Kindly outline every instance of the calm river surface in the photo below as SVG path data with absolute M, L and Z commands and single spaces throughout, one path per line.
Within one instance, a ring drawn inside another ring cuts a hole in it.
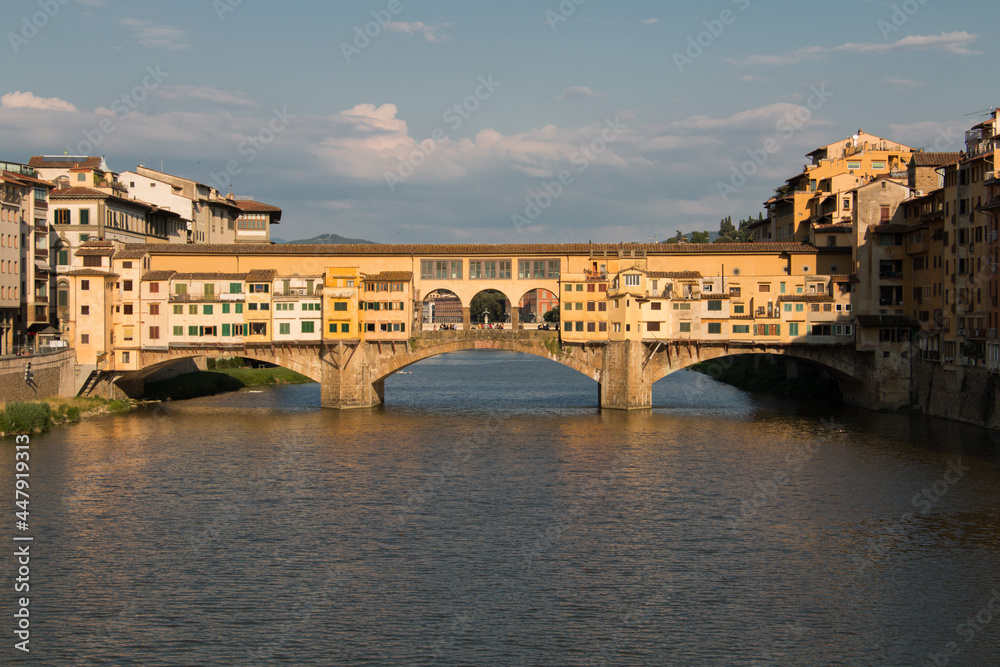
M 654 410 L 631 414 L 598 411 L 596 384 L 569 369 L 525 355 L 482 352 L 445 355 L 417 364 L 386 382 L 386 406 L 348 413 L 320 409 L 318 385 L 285 387 L 192 400 L 126 416 L 101 418 L 31 438 L 31 654 L 13 650 L 14 560 L 4 548 L 1 665 L 998 665 L 1000 656 L 1000 439 L 989 432 L 944 421 L 753 396 L 691 372 L 677 373 L 654 386 Z M 8 545 L 13 534 L 13 441 L 4 440 L 0 490 L 9 510 Z

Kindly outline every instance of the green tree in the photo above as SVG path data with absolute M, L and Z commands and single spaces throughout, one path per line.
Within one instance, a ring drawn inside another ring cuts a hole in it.
M 690 243 L 704 244 L 709 243 L 710 239 L 710 235 L 708 231 L 692 231 L 690 237 Z
M 736 228 L 732 222 L 732 218 L 731 216 L 721 219 L 719 233 L 720 237 L 733 237 L 737 231 Z
M 484 290 L 476 295 L 472 300 L 470 306 L 470 316 L 473 321 L 477 322 L 481 321 L 484 312 L 488 314 L 491 322 L 501 322 L 505 320 L 506 316 L 506 296 L 501 292 L 497 290 Z
M 543 320 L 547 322 L 560 322 L 560 306 L 555 306 L 543 315 Z

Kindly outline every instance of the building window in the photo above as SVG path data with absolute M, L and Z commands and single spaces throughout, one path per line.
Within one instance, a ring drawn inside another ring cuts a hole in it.
M 149 326 L 149 338 L 152 340 L 156 340 L 160 338 L 159 331 L 159 326 Z
M 89 305 L 85 305 L 81 306 L 81 315 L 88 315 L 90 314 Z
M 123 351 L 121 354 L 122 359 L 122 363 L 129 363 L 130 361 L 130 355 L 129 351 Z
M 350 324 L 348 323 L 341 323 L 341 333 L 350 333 Z
M 884 223 L 891 220 L 891 207 L 887 205 L 880 205 L 880 221 Z
M 733 313 L 736 314 L 744 314 L 745 312 L 745 306 L 742 304 L 737 304 L 733 305 Z
M 732 325 L 732 332 L 735 334 L 750 334 L 750 325 Z
M 315 329 L 314 330 L 315 322 L 311 321 L 303 321 L 301 324 L 301 333 L 314 333 Z
M 187 285 L 183 283 L 176 283 L 175 286 L 175 293 L 178 295 L 187 295 Z
M 647 331 L 654 332 L 660 332 L 660 322 L 646 322 Z
M 679 331 L 682 333 L 691 333 L 691 322 L 679 322 Z
M 227 303 L 226 304 L 222 304 L 222 314 L 229 314 L 231 309 L 231 305 Z
M 201 314 L 208 315 L 212 315 L 213 313 L 213 305 L 211 304 L 206 304 L 204 305 L 203 306 L 203 313 Z
M 181 305 L 174 305 L 173 308 L 173 314 L 175 315 L 179 315 L 183 314 L 183 306 Z
M 766 283 L 760 283 L 762 284 L 758 284 L 758 292 L 763 293 L 769 293 L 770 291 L 770 284 Z
M 626 287 L 631 286 L 639 286 L 639 281 L 640 277 L 639 274 L 624 274 L 624 284 Z
M 722 300 L 709 300 L 707 303 L 707 311 L 722 311 Z
M 173 326 L 172 328 L 172 332 L 174 337 L 182 337 L 183 335 L 183 327 L 181 326 Z
M 123 291 L 132 291 L 133 289 L 133 281 L 131 280 L 126 280 L 124 281 L 123 282 Z
M 198 309 L 197 305 L 189 305 L 188 310 L 188 314 L 193 315 L 197 315 L 198 311 Z
M 650 309 L 653 310 L 661 310 L 662 306 L 661 302 L 655 301 L 654 301 L 650 303 Z M 721 302 L 719 302 L 720 304 L 720 310 L 721 308 Z
M 70 224 L 70 209 L 56 209 L 54 213 L 55 215 L 55 224 Z
M 250 335 L 267 335 L 267 324 L 263 322 L 254 322 L 250 324 Z
M 333 311 L 348 311 L 348 306 L 347 302 L 333 302 Z
M 133 304 L 129 303 L 123 305 L 123 314 L 126 315 L 133 315 Z
M 722 334 L 722 323 L 718 322 L 709 322 L 707 325 L 709 334 Z
M 194 326 L 190 325 L 188 327 L 188 335 L 194 337 L 198 336 L 198 326 Z
M 290 334 L 290 323 L 279 323 L 279 335 L 286 335 Z
M 59 266 L 64 266 L 69 264 L 68 255 L 68 250 L 59 250 L 57 253 L 57 262 Z
M 83 267 L 101 267 L 102 265 L 101 256 L 96 256 L 88 255 L 83 257 Z
M 149 283 L 149 292 L 152 293 L 159 293 L 159 288 L 160 286 L 158 282 L 153 282 Z
M 799 336 L 799 323 L 789 323 L 789 335 L 794 336 Z
M 80 341 L 81 339 L 81 344 L 85 345 L 89 344 L 89 334 L 81 334 Z
M 88 225 L 90 222 L 89 216 L 90 210 L 88 209 L 79 209 L 79 224 L 84 225 Z

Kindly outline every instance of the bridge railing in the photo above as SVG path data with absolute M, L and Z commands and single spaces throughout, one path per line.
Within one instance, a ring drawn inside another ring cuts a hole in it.
M 467 331 L 460 330 L 431 331 L 420 332 L 416 337 L 422 341 L 438 341 L 442 342 L 460 340 L 542 340 L 558 337 L 559 331 L 552 330 L 524 329 L 520 330 L 502 329 L 474 329 Z

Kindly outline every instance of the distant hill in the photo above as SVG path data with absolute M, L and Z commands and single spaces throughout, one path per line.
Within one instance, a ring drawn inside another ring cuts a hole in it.
M 322 234 L 312 238 L 306 239 L 286 241 L 271 237 L 277 243 L 300 244 L 332 244 L 347 245 L 370 244 L 376 244 L 376 242 L 362 239 L 347 238 L 337 234 L 326 234 Z

